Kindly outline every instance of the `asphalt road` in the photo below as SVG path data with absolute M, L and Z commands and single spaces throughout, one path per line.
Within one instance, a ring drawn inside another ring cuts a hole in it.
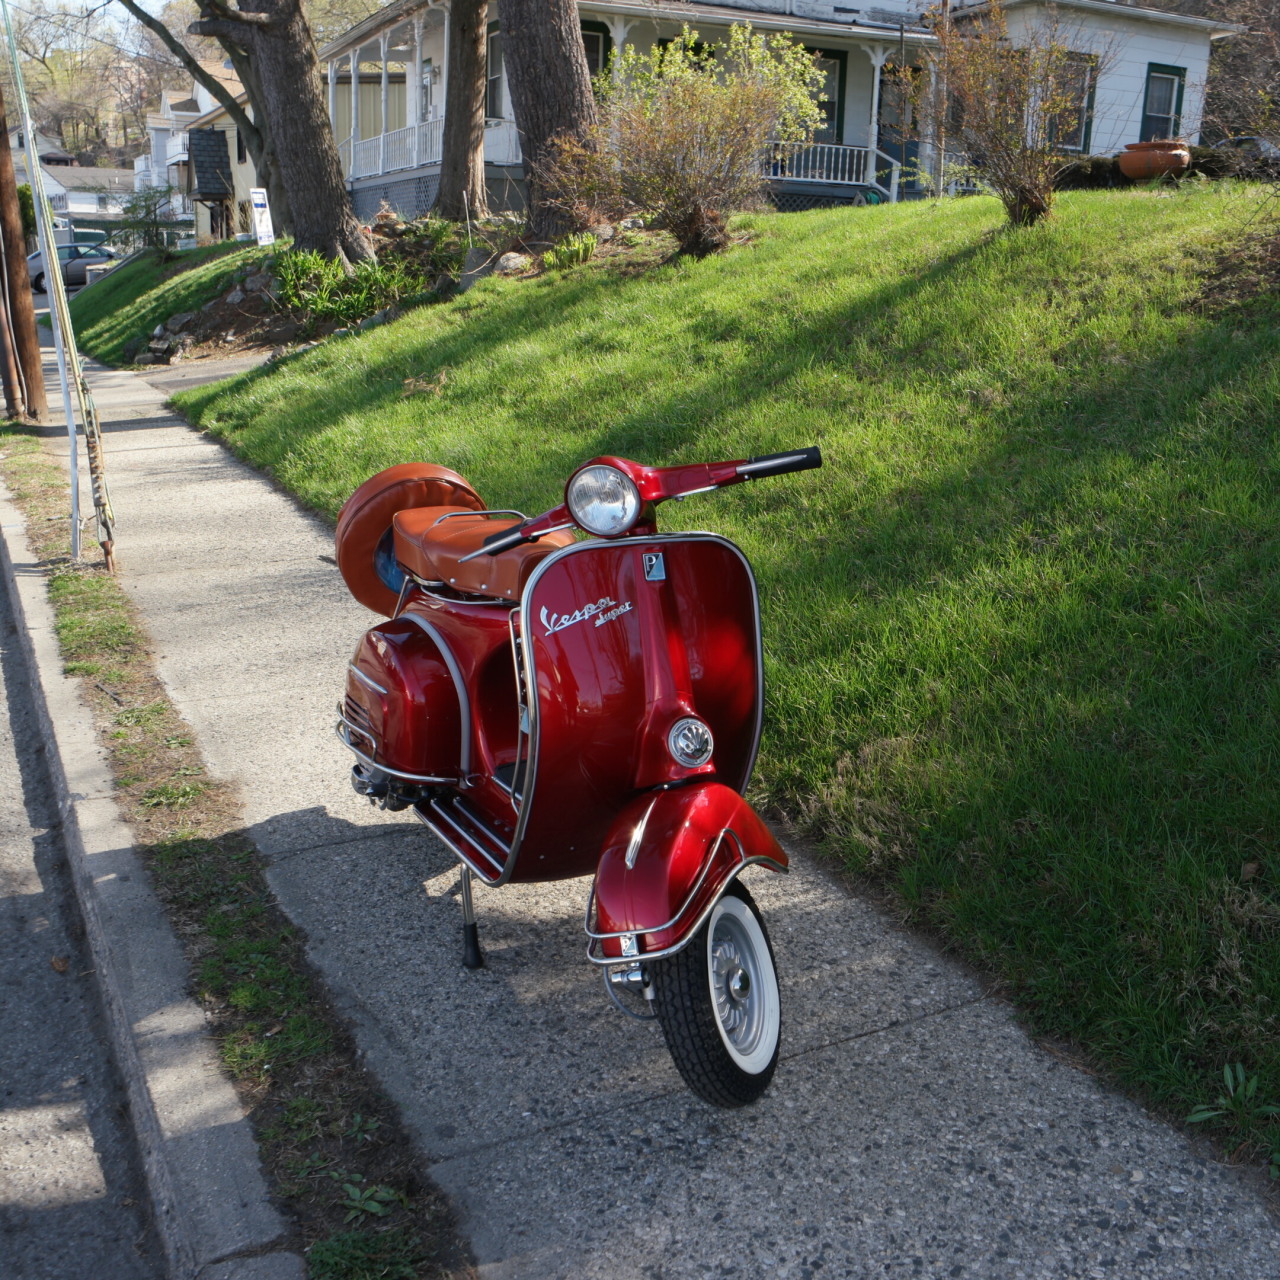
M 0 721 L 0 1027 L 0 1277 L 11 1280 L 151 1280 L 164 1272 L 144 1210 L 145 1198 L 120 1091 L 106 1048 L 94 981 L 79 934 L 76 907 L 53 814 L 47 805 L 48 787 L 23 664 L 8 600 L 0 589 L 0 688 L 4 713 Z

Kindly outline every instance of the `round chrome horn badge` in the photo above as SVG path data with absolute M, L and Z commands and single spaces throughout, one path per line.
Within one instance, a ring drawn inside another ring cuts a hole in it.
M 667 741 L 669 750 L 677 762 L 686 767 L 692 768 L 702 766 L 710 760 L 714 747 L 713 737 L 708 725 L 695 717 L 685 717 L 676 722 L 670 730 Z

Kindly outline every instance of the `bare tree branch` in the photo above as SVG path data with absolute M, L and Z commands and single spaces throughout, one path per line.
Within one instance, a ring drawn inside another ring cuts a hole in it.
M 140 22 L 155 34 L 199 84 L 206 89 L 225 110 L 246 138 L 246 144 L 261 148 L 261 135 L 254 123 L 226 86 L 207 71 L 161 21 L 140 7 L 135 0 L 119 0 L 120 4 Z

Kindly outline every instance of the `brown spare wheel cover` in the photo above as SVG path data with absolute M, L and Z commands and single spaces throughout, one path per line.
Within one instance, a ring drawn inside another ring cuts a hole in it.
M 464 478 L 446 467 L 416 462 L 397 465 L 382 471 L 367 480 L 351 495 L 339 514 L 335 538 L 337 564 L 350 591 L 358 601 L 376 613 L 392 616 L 399 596 L 399 570 L 395 567 L 391 521 L 398 511 L 429 506 L 451 506 L 483 511 L 484 503 Z

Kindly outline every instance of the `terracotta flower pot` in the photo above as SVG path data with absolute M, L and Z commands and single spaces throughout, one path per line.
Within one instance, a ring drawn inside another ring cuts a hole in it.
M 1117 158 L 1120 170 L 1129 179 L 1137 181 L 1160 177 L 1167 174 L 1178 176 L 1190 166 L 1191 154 L 1186 143 L 1178 138 L 1127 144 L 1124 151 Z

